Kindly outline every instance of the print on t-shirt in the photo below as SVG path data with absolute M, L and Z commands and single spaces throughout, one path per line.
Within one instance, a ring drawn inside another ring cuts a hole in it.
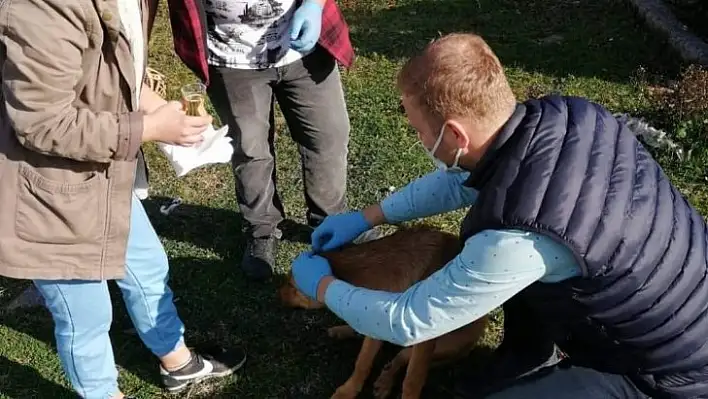
M 290 48 L 289 28 L 296 5 L 294 0 L 204 0 L 207 17 L 208 32 L 209 62 L 213 65 L 244 69 L 261 69 L 282 66 L 295 61 L 304 55 Z

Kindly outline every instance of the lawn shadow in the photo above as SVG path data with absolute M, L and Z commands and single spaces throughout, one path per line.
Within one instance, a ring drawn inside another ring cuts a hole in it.
M 590 1 L 546 0 L 402 0 L 390 2 L 391 7 L 373 10 L 368 1 L 343 0 L 344 12 L 351 29 L 351 37 L 359 55 L 382 55 L 390 59 L 405 59 L 418 52 L 432 39 L 451 32 L 472 32 L 480 34 L 489 43 L 506 67 L 514 66 L 530 72 L 538 72 L 559 78 L 571 75 L 599 78 L 603 80 L 625 82 L 641 67 L 653 70 L 676 72 L 676 57 L 663 40 L 647 30 L 625 3 L 608 0 Z
M 72 399 L 76 398 L 76 394 L 72 391 L 60 385 L 45 379 L 33 368 L 29 366 L 17 363 L 0 355 L 0 394 L 4 395 L 9 398 L 20 398 L 24 399 L 37 398 L 47 398 L 46 393 L 51 393 L 51 398 L 62 399 Z
M 163 215 L 160 211 L 161 206 L 170 204 L 171 198 L 155 196 L 142 201 L 153 225 L 160 236 L 169 239 L 184 242 L 188 242 L 198 247 L 212 250 L 226 261 L 232 262 L 240 260 L 244 244 L 243 225 L 240 214 L 229 209 L 215 208 L 199 205 L 184 203 L 175 208 L 169 215 Z M 283 240 L 302 243 L 309 243 L 311 230 L 308 226 L 286 218 L 280 225 L 283 235 Z

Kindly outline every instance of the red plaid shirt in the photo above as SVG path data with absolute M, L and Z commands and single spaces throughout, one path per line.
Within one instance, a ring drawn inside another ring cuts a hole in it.
M 178 56 L 205 84 L 209 83 L 206 15 L 202 0 L 168 0 L 169 12 L 175 50 Z M 352 65 L 355 55 L 349 36 L 348 26 L 342 14 L 334 0 L 326 0 L 323 9 L 321 34 L 318 43 L 325 49 L 342 65 L 348 68 Z

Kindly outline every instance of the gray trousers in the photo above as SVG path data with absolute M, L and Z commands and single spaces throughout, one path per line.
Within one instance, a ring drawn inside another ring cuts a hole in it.
M 346 208 L 347 155 L 350 125 L 338 68 L 335 60 L 328 52 L 318 47 L 315 51 L 298 61 L 283 67 L 255 70 L 245 70 L 212 67 L 210 72 L 211 80 L 208 94 L 222 122 L 228 124 L 234 148 L 232 163 L 236 186 L 236 195 L 243 218 L 246 232 L 256 238 L 282 235 L 277 225 L 284 220 L 284 208 L 277 191 L 275 161 L 274 99 L 278 101 L 293 139 L 298 144 L 301 157 L 308 224 L 315 226 L 328 215 L 343 212 Z

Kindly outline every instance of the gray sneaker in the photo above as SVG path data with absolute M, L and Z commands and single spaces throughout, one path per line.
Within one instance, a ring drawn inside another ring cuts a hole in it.
M 245 249 L 242 260 L 241 267 L 245 274 L 251 279 L 259 281 L 267 280 L 273 276 L 279 240 L 274 237 L 265 237 L 263 238 L 251 238 L 248 242 Z

